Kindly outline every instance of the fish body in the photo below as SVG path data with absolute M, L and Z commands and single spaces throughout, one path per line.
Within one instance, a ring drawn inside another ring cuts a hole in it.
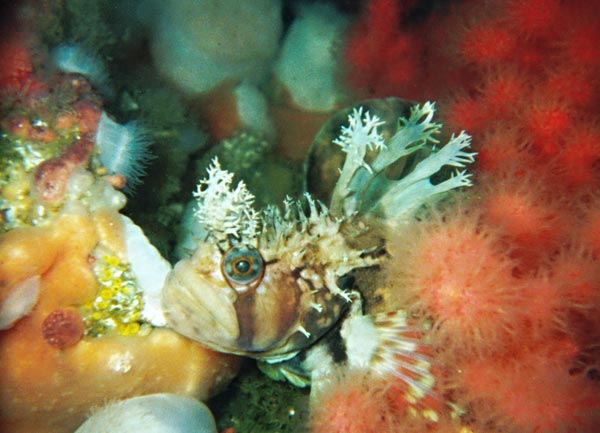
M 338 138 L 331 140 L 346 155 L 328 207 L 307 195 L 301 200 L 286 200 L 282 210 L 272 206 L 257 213 L 252 206 L 254 197 L 241 182 L 233 188 L 232 174 L 222 169 L 216 159 L 208 169 L 208 177 L 200 181 L 195 196 L 197 200 L 196 216 L 206 233 L 191 256 L 180 261 L 169 275 L 163 293 L 163 309 L 169 325 L 178 332 L 217 351 L 248 356 L 265 362 L 266 369 L 272 376 L 277 368 L 290 382 L 302 385 L 327 375 L 333 365 L 393 375 L 403 380 L 415 394 L 421 395 L 433 385 L 428 360 L 415 328 L 411 326 L 402 311 L 363 317 L 360 296 L 343 285 L 344 276 L 357 269 L 377 265 L 385 255 L 374 254 L 382 245 L 355 246 L 358 235 L 375 228 L 384 232 L 414 219 L 416 210 L 452 189 L 470 185 L 469 173 L 457 170 L 445 180 L 433 184 L 429 179 L 445 166 L 461 168 L 473 161 L 474 154 L 463 151 L 470 144 L 470 137 L 463 132 L 438 149 L 435 137 L 442 125 L 433 122 L 434 104 L 412 107 L 409 117 L 398 119 L 397 130 L 386 140 L 377 130 L 384 122 L 361 108 L 354 108 Z M 405 166 L 400 179 L 388 178 L 387 169 L 398 164 Z M 404 163 L 409 156 L 411 165 Z
M 191 257 L 180 261 L 168 277 L 163 293 L 164 311 L 170 326 L 182 334 L 218 351 L 237 354 L 270 361 L 288 359 L 317 340 L 338 321 L 350 304 L 350 300 L 344 288 L 338 285 L 340 278 L 353 269 L 373 265 L 375 260 L 347 244 L 342 228 L 342 222 L 331 217 L 326 208 L 307 196 L 303 201 L 286 201 L 283 213 L 276 208 L 269 208 L 262 213 L 259 227 L 264 227 L 255 237 L 210 239 L 201 243 Z

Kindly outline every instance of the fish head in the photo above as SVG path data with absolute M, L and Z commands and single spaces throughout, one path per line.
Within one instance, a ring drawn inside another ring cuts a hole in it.
M 241 355 L 271 361 L 288 359 L 317 340 L 339 320 L 348 305 L 347 299 L 340 295 L 341 289 L 328 287 L 326 273 L 330 271 L 319 257 L 320 249 L 307 243 L 301 246 L 294 243 L 266 242 L 262 249 L 258 244 L 237 243 L 224 249 L 216 243 L 206 242 L 199 245 L 192 256 L 177 263 L 167 278 L 162 299 L 164 312 L 169 326 L 178 332 L 216 351 Z

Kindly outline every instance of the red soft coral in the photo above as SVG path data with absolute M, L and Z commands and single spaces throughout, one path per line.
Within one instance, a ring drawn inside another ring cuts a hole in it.
M 502 61 L 509 58 L 513 54 L 517 44 L 517 39 L 515 33 L 510 31 L 501 21 L 497 22 L 482 22 L 477 24 L 466 30 L 459 47 L 460 53 L 465 61 L 481 65 L 485 65 Z
M 581 124 L 575 128 L 575 132 L 568 135 L 564 140 L 569 145 L 559 153 L 556 164 L 556 171 L 559 176 L 558 181 L 564 183 L 567 188 L 574 189 L 581 189 L 587 186 L 596 184 L 598 179 L 597 166 L 600 159 L 600 129 L 595 125 L 587 125 Z
M 598 78 L 594 76 L 588 71 L 580 69 L 571 63 L 567 65 L 559 65 L 549 69 L 547 81 L 544 85 L 548 94 L 557 95 L 559 99 L 570 105 L 583 108 L 591 108 L 591 106 L 598 98 L 599 91 L 598 86 Z
M 578 224 L 571 227 L 571 237 L 575 244 L 585 246 L 596 255 L 600 257 L 600 203 L 598 203 L 598 198 L 590 202 L 579 219 Z
M 564 203 L 553 195 L 554 191 L 548 187 L 548 181 L 540 169 L 536 174 L 536 166 L 530 166 L 528 171 L 521 171 L 518 165 L 513 164 L 514 171 L 508 171 L 492 178 L 488 176 L 480 178 L 484 184 L 479 191 L 482 197 L 479 205 L 482 213 L 483 220 L 486 225 L 495 227 L 503 238 L 511 247 L 510 253 L 519 263 L 518 268 L 520 274 L 536 270 L 542 261 L 557 248 L 566 236 L 564 223 L 568 219 L 562 207 Z
M 344 377 L 334 379 L 329 383 L 324 385 L 324 389 L 318 392 L 312 405 L 310 427 L 311 433 L 383 433 L 395 431 L 388 405 L 380 388 L 384 387 L 384 382 L 365 376 L 363 372 L 356 372 Z
M 495 229 L 480 225 L 480 212 L 455 209 L 447 214 L 434 214 L 425 222 L 411 226 L 410 231 L 393 240 L 389 246 L 392 261 L 387 269 L 388 284 L 397 295 L 407 297 L 414 311 L 433 320 L 433 328 L 430 336 L 436 347 L 443 348 L 450 359 L 487 354 L 505 350 L 513 343 L 513 338 L 522 322 L 519 304 L 519 281 L 511 275 L 516 264 L 508 256 Z
M 506 3 L 508 21 L 514 31 L 521 34 L 540 36 L 544 36 L 554 31 L 560 25 L 561 15 L 560 0 L 530 0 L 526 1 L 520 0 L 513 0 Z
M 523 334 L 522 337 L 530 343 L 545 338 L 550 338 L 557 329 L 564 329 L 564 324 L 560 322 L 559 314 L 562 304 L 563 299 L 555 280 L 551 280 L 546 276 L 535 276 L 537 277 L 524 278 L 522 282 L 521 294 L 524 319 L 527 323 L 526 331 L 527 335 Z
M 420 76 L 422 51 L 421 42 L 415 36 L 412 31 L 400 28 L 400 18 L 405 11 L 411 7 L 410 2 L 404 2 L 401 9 L 399 2 L 395 0 L 371 0 L 368 4 L 364 15 L 350 30 L 345 49 L 345 57 L 347 65 L 346 77 L 351 87 L 370 96 L 380 97 L 394 95 L 408 97 L 415 95 L 415 86 Z
M 529 142 L 531 152 L 540 161 L 548 162 L 557 155 L 564 147 L 564 135 L 574 127 L 574 112 L 571 106 L 567 105 L 559 95 L 549 94 L 541 89 L 538 89 L 526 98 L 520 100 L 517 109 L 521 115 L 515 118 L 515 123 L 522 125 L 523 137 Z
M 492 119 L 487 109 L 479 98 L 468 95 L 464 92 L 456 92 L 440 105 L 440 113 L 444 120 L 445 126 L 451 131 L 457 132 L 465 130 L 472 134 L 476 133 L 482 130 Z
M 502 116 L 506 116 L 513 113 L 516 105 L 519 100 L 525 92 L 528 85 L 527 79 L 527 75 L 518 69 L 504 66 L 498 66 L 486 76 L 481 90 L 482 96 L 482 106 L 487 107 L 495 117 Z
M 531 350 L 526 350 L 510 359 L 491 359 L 466 363 L 460 367 L 456 380 L 461 397 L 474 409 L 476 426 L 496 425 L 499 431 L 526 433 L 566 433 L 570 432 L 595 433 L 600 427 L 600 388 L 583 377 L 569 375 L 569 368 L 577 352 L 576 346 L 568 340 L 552 340 L 547 345 Z
M 487 128 L 479 137 L 474 147 L 477 152 L 477 163 L 476 167 L 479 172 L 484 174 L 496 176 L 504 176 L 508 173 L 519 176 L 523 176 L 526 170 L 525 168 L 517 165 L 516 161 L 528 163 L 527 166 L 533 166 L 533 160 L 526 151 L 524 141 L 521 137 L 520 131 L 510 122 L 505 122 L 501 123 L 497 123 Z
M 557 286 L 561 298 L 557 316 L 561 324 L 565 325 L 570 315 L 569 313 L 575 311 L 584 316 L 593 316 L 597 317 L 600 313 L 600 264 L 597 256 L 585 247 L 570 246 L 562 249 L 560 253 L 553 257 L 549 264 L 550 273 L 548 278 Z
M 540 96 L 541 101 L 538 105 L 534 105 L 525 115 L 527 131 L 531 134 L 535 142 L 543 142 L 547 140 L 553 139 L 567 131 L 572 125 L 572 115 L 570 110 L 558 101 L 549 101 L 547 95 Z
M 600 46 L 597 41 L 600 39 L 600 29 L 595 18 L 591 19 L 587 16 L 584 22 L 577 23 L 571 27 L 567 27 L 567 33 L 560 42 L 561 54 L 569 62 L 585 68 L 597 68 L 600 63 Z
M 439 400 L 431 401 L 431 406 L 407 404 L 407 402 L 414 393 L 408 393 L 405 381 L 397 379 L 392 375 L 385 376 L 373 375 L 360 371 L 351 371 L 342 376 L 333 376 L 325 383 L 320 383 L 311 396 L 311 418 L 309 423 L 310 433 L 421 433 L 425 431 L 432 433 L 457 432 L 459 427 L 450 418 L 448 409 Z

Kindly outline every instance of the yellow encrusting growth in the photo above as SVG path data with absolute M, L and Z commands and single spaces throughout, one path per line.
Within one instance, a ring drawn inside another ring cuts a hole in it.
M 143 306 L 142 293 L 138 286 L 129 266 L 114 255 L 104 254 L 97 258 L 93 268 L 100 287 L 95 298 L 83 306 L 84 323 L 86 327 L 85 334 L 93 336 L 102 336 L 110 329 L 115 329 L 119 335 L 142 335 L 150 332 L 150 325 L 142 322 L 141 317 Z
M 44 140 L 26 136 L 23 131 L 11 131 L 7 124 L 13 124 L 13 129 L 18 129 L 16 125 L 24 123 L 31 129 L 31 123 L 38 126 L 48 127 L 48 123 L 42 119 L 37 117 L 38 113 L 15 114 L 3 116 L 4 126 L 0 130 L 0 208 L 3 212 L 0 216 L 0 233 L 20 227 L 39 224 L 57 213 L 55 207 L 41 204 L 38 198 L 32 192 L 32 177 L 35 170 L 41 162 L 56 157 L 76 139 L 78 131 L 74 127 L 61 131 L 48 128 L 53 139 L 48 138 Z M 32 123 L 30 118 L 35 119 Z

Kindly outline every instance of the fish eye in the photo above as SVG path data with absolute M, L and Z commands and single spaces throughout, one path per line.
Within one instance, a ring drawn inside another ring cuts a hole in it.
M 256 287 L 263 278 L 265 265 L 264 261 L 258 250 L 250 246 L 244 245 L 235 245 L 224 253 L 221 263 L 221 271 L 230 287 L 239 292 L 243 292 L 250 288 Z

